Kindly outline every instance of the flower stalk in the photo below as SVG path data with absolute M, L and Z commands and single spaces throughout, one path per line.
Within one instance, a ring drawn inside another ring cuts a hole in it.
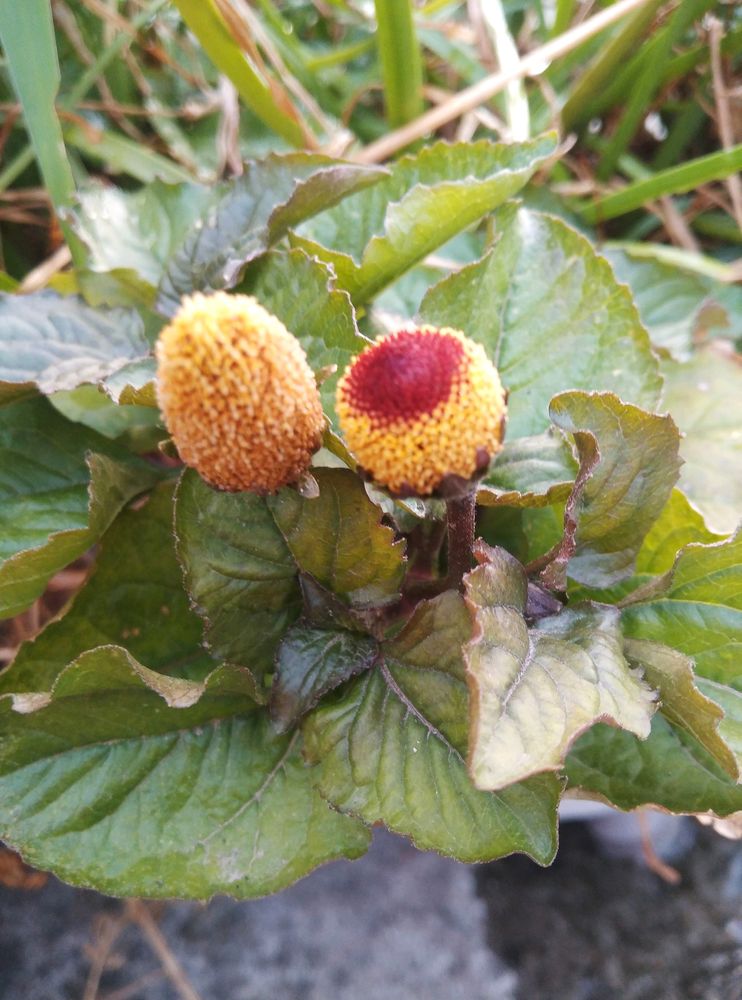
M 476 491 L 472 490 L 459 497 L 446 501 L 447 517 L 447 553 L 448 565 L 444 589 L 459 589 L 465 574 L 471 570 L 473 557 L 473 548 L 475 537 Z

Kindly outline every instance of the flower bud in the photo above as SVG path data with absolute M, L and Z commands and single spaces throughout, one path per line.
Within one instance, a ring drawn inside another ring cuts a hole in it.
M 453 489 L 470 488 L 471 481 L 482 475 L 502 445 L 507 401 L 497 371 L 482 348 L 457 330 L 424 326 L 406 329 L 382 337 L 356 357 L 342 377 L 337 388 L 337 414 L 349 448 L 373 480 L 398 495 L 452 495 Z
M 309 465 L 312 454 L 320 445 L 325 421 L 313 372 L 297 339 L 252 297 L 219 292 L 208 295 L 197 293 L 184 299 L 178 312 L 159 337 L 156 351 L 158 364 L 157 393 L 166 424 L 184 462 L 195 468 L 208 483 L 222 490 L 267 493 L 298 480 Z

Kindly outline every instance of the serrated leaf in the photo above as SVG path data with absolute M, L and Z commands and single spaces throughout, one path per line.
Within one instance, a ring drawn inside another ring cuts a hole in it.
M 276 667 L 270 701 L 271 715 L 280 731 L 285 731 L 320 700 L 322 696 L 353 676 L 369 668 L 377 657 L 377 643 L 368 637 L 344 631 L 313 628 L 299 625 L 290 629 L 280 644 L 276 657 Z
M 194 470 L 186 470 L 177 489 L 175 511 L 176 548 L 195 610 L 206 620 L 206 641 L 213 654 L 249 668 L 258 678 L 271 667 L 278 642 L 300 614 L 301 598 L 295 562 L 275 522 L 265 499 L 254 494 L 217 492 L 205 484 Z
M 587 606 L 541 619 L 537 628 L 529 629 L 525 620 L 526 577 L 519 563 L 503 549 L 480 550 L 478 558 L 487 560 L 465 578 L 466 595 L 476 631 L 465 651 L 471 702 L 469 769 L 477 788 L 495 790 L 544 771 L 561 769 L 569 747 L 580 733 L 600 720 L 609 720 L 643 738 L 647 736 L 655 707 L 652 694 L 623 656 L 618 610 L 604 606 Z
M 0 294 L 0 402 L 16 398 L 21 390 L 46 394 L 75 388 L 85 383 L 97 383 L 129 362 L 150 353 L 150 347 L 140 315 L 133 309 L 94 310 L 77 296 L 60 296 L 48 290 L 24 295 Z
M 657 363 L 627 287 L 618 284 L 607 262 L 597 254 L 585 238 L 559 220 L 524 208 L 505 206 L 496 217 L 498 237 L 493 248 L 479 261 L 460 270 L 433 287 L 422 302 L 421 315 L 425 322 L 456 327 L 485 346 L 509 392 L 506 440 L 541 434 L 549 428 L 548 404 L 552 397 L 565 389 L 608 390 L 637 405 L 654 410 L 661 386 Z
M 645 536 L 667 502 L 677 479 L 680 463 L 678 457 L 679 433 L 671 417 L 648 413 L 607 393 L 566 392 L 554 397 L 550 405 L 550 418 L 561 429 L 572 434 L 581 459 L 582 469 L 566 511 L 564 541 L 555 555 L 548 583 L 558 584 L 561 572 L 566 568 L 573 579 L 593 587 L 607 587 L 632 574 L 637 554 Z
M 419 606 L 398 638 L 382 645 L 381 662 L 327 699 L 305 719 L 304 730 L 308 758 L 317 762 L 318 787 L 337 809 L 357 815 L 370 823 L 382 822 L 389 828 L 410 837 L 419 848 L 435 850 L 467 861 L 491 859 L 522 850 L 543 865 L 550 863 L 556 848 L 554 821 L 560 783 L 552 776 L 543 776 L 494 794 L 473 789 L 462 757 L 466 744 L 466 688 L 460 647 L 470 634 L 470 624 L 460 595 L 450 592 Z
M 558 431 L 552 429 L 543 434 L 506 441 L 491 470 L 482 482 L 477 494 L 477 503 L 483 506 L 543 507 L 567 500 L 579 468 L 570 447 Z
M 326 157 L 308 153 L 270 154 L 266 159 L 246 163 L 244 174 L 224 188 L 219 197 L 192 226 L 170 258 L 160 285 L 158 303 L 163 312 L 170 314 L 176 309 L 183 295 L 196 291 L 209 291 L 228 287 L 236 282 L 244 265 L 265 251 L 302 220 L 333 205 L 351 193 L 375 183 L 387 172 L 383 169 L 336 162 Z
M 646 805 L 655 805 L 674 813 L 710 813 L 723 816 L 742 810 L 742 787 L 729 777 L 696 740 L 674 727 L 659 712 L 652 721 L 652 730 L 648 739 L 640 740 L 628 732 L 603 725 L 594 726 L 577 741 L 567 760 L 567 774 L 570 787 L 579 788 L 624 810 L 630 810 Z
M 742 690 L 742 668 L 739 661 L 742 648 L 742 531 L 729 540 L 708 545 L 690 544 L 679 552 L 673 570 L 649 585 L 649 593 L 637 592 L 629 598 L 634 602 L 623 608 L 622 617 L 624 631 L 630 637 L 650 640 L 668 645 L 693 658 L 697 673 L 709 679 Z
M 364 303 L 457 233 L 473 224 L 520 190 L 556 149 L 554 133 L 524 143 L 497 144 L 487 141 L 455 144 L 437 143 L 394 163 L 389 177 L 368 190 L 346 199 L 340 206 L 322 213 L 301 228 L 292 238 L 300 246 L 333 266 L 340 286 L 348 291 L 356 304 Z
M 53 621 L 32 641 L 24 643 L 11 666 L 0 674 L 0 694 L 48 691 L 62 670 L 85 651 L 101 645 L 123 646 L 141 663 L 158 672 L 199 679 L 216 665 L 200 647 L 202 622 L 189 608 L 172 536 L 173 486 L 168 483 L 158 487 L 142 508 L 122 512 L 104 535 L 93 573 L 61 617 Z
M 727 773 L 736 780 L 740 777 L 734 754 L 721 735 L 720 722 L 724 716 L 724 710 L 703 694 L 696 685 L 692 661 L 678 651 L 654 642 L 627 639 L 624 645 L 624 651 L 630 663 L 640 669 L 648 683 L 659 692 L 659 708 L 663 715 L 674 725 L 686 731 L 698 741 Z
M 88 652 L 61 675 L 43 708 L 18 701 L 15 708 L 32 709 L 28 715 L 13 711 L 11 697 L 0 698 L 0 836 L 39 868 L 51 869 L 64 880 L 122 896 L 206 898 L 221 891 L 243 899 L 277 891 L 325 861 L 338 856 L 357 857 L 368 847 L 368 831 L 359 824 L 330 810 L 313 789 L 310 774 L 300 759 L 298 734 L 285 738 L 272 732 L 267 718 L 239 688 L 239 675 L 233 670 L 217 670 L 203 685 L 153 674 L 114 646 Z
M 287 253 L 270 252 L 251 266 L 236 291 L 253 295 L 268 309 L 277 316 L 302 344 L 311 367 L 316 372 L 334 364 L 338 370 L 329 375 L 319 387 L 325 412 L 334 420 L 335 391 L 338 380 L 353 356 L 369 343 L 357 330 L 353 307 L 346 292 L 337 290 L 332 272 L 323 264 L 296 249 Z
M 722 357 L 709 348 L 697 353 L 690 361 L 683 363 L 666 361 L 661 365 L 665 380 L 664 405 L 675 417 L 683 435 L 680 450 L 684 463 L 680 473 L 679 486 L 703 514 L 710 528 L 715 532 L 728 533 L 734 530 L 742 513 L 742 475 L 738 472 L 742 467 L 742 369 L 735 359 Z
M 266 502 L 299 568 L 334 593 L 359 606 L 369 605 L 391 600 L 398 594 L 404 571 L 404 542 L 395 542 L 392 529 L 381 523 L 382 510 L 371 502 L 359 478 L 348 469 L 320 468 L 312 470 L 319 486 L 319 497 L 307 500 L 294 491 L 285 488 Z
M 0 408 L 0 619 L 18 614 L 41 594 L 52 575 L 78 557 L 100 537 L 119 512 L 133 497 L 157 483 L 163 472 L 130 455 L 96 433 L 66 420 L 41 396 Z

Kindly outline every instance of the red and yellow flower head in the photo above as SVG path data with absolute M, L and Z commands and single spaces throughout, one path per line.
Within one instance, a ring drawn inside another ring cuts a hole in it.
M 325 422 L 315 379 L 300 344 L 281 322 L 251 297 L 218 292 L 208 295 L 198 293 L 184 299 L 174 318 L 162 332 L 157 345 L 158 374 L 157 393 L 165 421 L 184 462 L 193 467 L 214 487 L 230 491 L 271 492 L 300 478 L 309 465 L 312 454 L 320 445 Z
M 340 424 L 349 446 L 364 469 L 380 484 L 400 495 L 429 495 L 439 490 L 449 476 L 468 481 L 481 474 L 502 445 L 507 400 L 497 372 L 482 347 L 455 329 L 426 326 L 406 329 L 381 337 L 354 359 L 338 384 L 336 405 Z

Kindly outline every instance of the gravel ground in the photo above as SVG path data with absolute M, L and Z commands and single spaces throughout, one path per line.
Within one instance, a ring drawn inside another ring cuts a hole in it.
M 742 1000 L 742 848 L 700 829 L 694 847 L 677 865 L 683 877 L 679 886 L 668 885 L 643 866 L 600 854 L 583 824 L 564 824 L 558 862 L 546 871 L 519 857 L 472 868 L 436 856 L 419 854 L 398 838 L 379 832 L 369 855 L 355 863 L 340 862 L 320 870 L 279 896 L 247 903 L 218 899 L 207 906 L 180 902 L 146 908 L 195 994 L 167 979 L 154 939 L 124 904 L 50 880 L 43 889 L 29 892 L 0 888 L 0 1000 L 194 1000 L 441 1000 Z M 103 966 L 97 991 L 91 989 L 90 970 L 98 958 Z

